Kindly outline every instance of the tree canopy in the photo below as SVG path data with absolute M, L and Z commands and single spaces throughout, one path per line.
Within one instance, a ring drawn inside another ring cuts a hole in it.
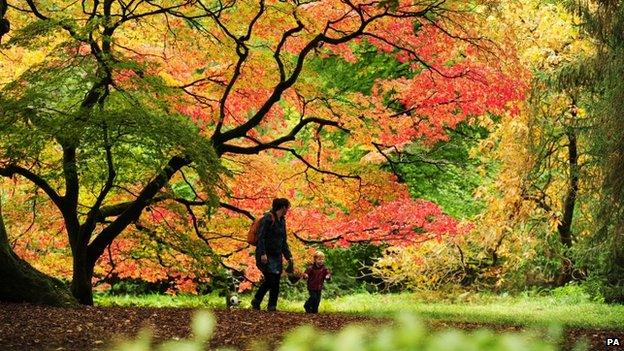
M 574 213 L 578 194 L 591 185 L 592 166 L 586 166 L 584 152 L 588 137 L 583 106 L 590 96 L 574 87 L 552 92 L 547 78 L 579 51 L 591 52 L 590 46 L 576 35 L 562 6 L 482 1 L 362 1 L 172 0 L 12 1 L 2 2 L 2 58 L 0 62 L 0 170 L 5 220 L 12 250 L 54 275 L 72 279 L 71 292 L 81 303 L 92 304 L 92 284 L 111 278 L 174 279 L 178 290 L 193 291 L 198 281 L 216 279 L 226 268 L 244 276 L 243 288 L 260 277 L 244 238 L 249 222 L 266 210 L 274 197 L 288 197 L 294 205 L 288 221 L 296 257 L 304 260 L 311 245 L 346 246 L 359 243 L 412 248 L 430 240 L 460 240 L 479 229 L 496 266 L 501 246 L 518 253 L 518 236 L 508 234 L 529 216 L 551 229 L 554 222 L 562 245 L 561 262 L 573 262 L 570 250 L 580 236 L 575 234 Z M 560 279 L 571 279 L 574 265 L 568 265 Z M 483 197 L 482 203 L 468 203 L 475 192 Z M 47 251 L 47 262 L 39 259 Z

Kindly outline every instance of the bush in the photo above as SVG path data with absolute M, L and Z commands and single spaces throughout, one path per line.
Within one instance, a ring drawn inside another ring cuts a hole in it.
M 461 261 L 461 257 L 454 243 L 450 241 L 439 241 L 431 240 L 419 244 L 400 248 L 388 248 L 382 257 L 376 261 L 372 268 L 374 274 L 384 280 L 387 285 L 414 291 L 423 290 L 452 290 L 463 285 L 463 281 L 467 278 L 468 274 Z
M 325 283 L 323 291 L 323 298 L 330 298 L 349 294 L 365 292 L 378 292 L 378 285 L 383 284 L 383 280 L 372 276 L 371 271 L 369 267 L 373 265 L 374 261 L 381 256 L 382 248 L 373 245 L 365 244 L 356 244 L 346 248 L 321 249 L 326 255 L 325 263 L 332 273 L 332 278 L 330 282 Z M 305 282 L 300 282 L 294 285 L 287 283 L 282 279 L 280 290 L 283 297 L 292 300 L 305 300 L 308 296 L 307 288 Z M 309 262 L 301 262 L 298 268 L 302 271 L 306 269 Z
M 154 282 L 148 282 L 141 279 L 126 278 L 124 279 L 119 279 L 107 281 L 110 285 L 109 294 L 114 295 L 141 295 L 154 293 L 163 294 L 169 289 L 172 284 L 166 280 L 161 280 Z
M 584 287 L 578 284 L 574 283 L 570 283 L 564 286 L 556 288 L 551 290 L 551 295 L 558 303 L 563 304 L 576 304 L 587 303 L 591 301 L 591 296 L 585 291 Z

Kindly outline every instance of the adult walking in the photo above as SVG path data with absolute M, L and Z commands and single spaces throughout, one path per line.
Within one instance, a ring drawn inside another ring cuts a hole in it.
M 289 261 L 289 266 L 293 267 L 292 256 L 287 241 L 286 233 L 285 216 L 290 206 L 290 202 L 284 198 L 277 198 L 273 200 L 271 211 L 265 214 L 260 223 L 257 246 L 255 256 L 257 266 L 264 276 L 263 281 L 259 287 L 251 303 L 253 309 L 259 310 L 263 299 L 268 290 L 269 296 L 267 311 L 276 311 L 279 289 L 280 277 L 283 269 L 282 262 L 282 256 Z

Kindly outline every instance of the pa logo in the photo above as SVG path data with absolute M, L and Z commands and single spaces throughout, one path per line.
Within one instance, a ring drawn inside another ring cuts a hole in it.
M 605 342 L 607 346 L 620 346 L 621 344 L 619 338 L 606 338 L 606 340 Z

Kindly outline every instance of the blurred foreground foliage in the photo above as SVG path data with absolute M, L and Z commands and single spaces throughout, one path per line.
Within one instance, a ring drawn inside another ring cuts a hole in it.
M 309 326 L 302 326 L 286 335 L 283 342 L 276 350 L 283 351 L 358 351 L 442 350 L 449 351 L 458 350 L 521 351 L 528 350 L 539 351 L 558 350 L 557 343 L 561 335 L 561 329 L 556 327 L 549 328 L 547 337 L 534 332 L 519 334 L 505 333 L 501 334 L 488 330 L 479 330 L 471 332 L 451 329 L 431 332 L 416 318 L 408 314 L 402 314 L 396 318 L 393 325 L 374 330 L 363 326 L 349 326 L 336 333 L 320 332 Z M 192 351 L 207 349 L 216 324 L 214 317 L 208 311 L 199 311 L 192 322 L 192 337 L 188 339 L 169 341 L 153 347 L 150 331 L 144 331 L 134 340 L 125 341 L 116 345 L 110 351 L 145 351 L 149 350 Z M 578 344 L 574 351 L 587 350 L 586 345 Z M 257 343 L 253 350 L 269 349 Z M 216 350 L 235 350 L 230 348 L 220 348 Z

